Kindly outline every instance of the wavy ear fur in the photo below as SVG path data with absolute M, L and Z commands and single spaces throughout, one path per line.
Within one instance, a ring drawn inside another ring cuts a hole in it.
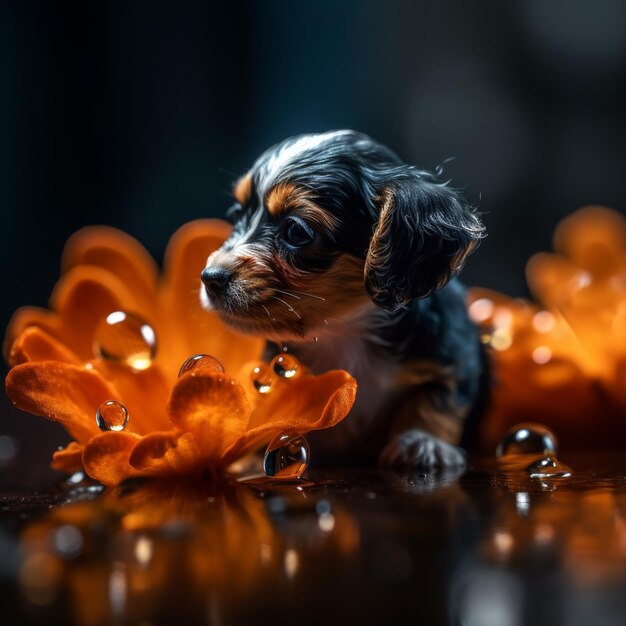
M 377 199 L 378 219 L 373 232 L 365 262 L 365 286 L 368 294 L 375 304 L 387 308 L 396 308 L 412 300 L 425 297 L 442 287 L 460 271 L 467 256 L 485 235 L 484 227 L 476 213 L 455 190 L 434 181 L 430 175 L 410 169 L 402 176 L 394 176 Z

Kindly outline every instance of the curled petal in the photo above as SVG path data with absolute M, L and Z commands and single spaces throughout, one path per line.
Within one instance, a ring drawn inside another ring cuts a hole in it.
M 213 374 L 202 371 L 194 374 L 193 370 L 178 380 L 173 390 L 168 407 L 171 422 L 176 428 L 193 433 L 202 455 L 209 465 L 216 464 L 224 451 L 245 434 L 251 409 L 242 386 L 226 374 Z
M 624 252 L 626 248 L 626 221 L 620 213 L 602 206 L 591 206 L 583 208 L 562 220 L 555 231 L 554 240 L 554 247 L 556 251 L 572 259 L 575 263 L 591 272 L 597 276 L 604 276 L 624 268 Z
M 133 448 L 141 438 L 131 433 L 123 432 L 104 432 L 92 438 L 85 447 L 82 457 L 84 468 L 88 475 L 106 485 L 115 485 L 132 476 L 141 475 L 129 464 L 129 458 Z
M 568 260 L 558 255 L 546 253 L 538 253 L 528 261 L 526 271 L 527 282 L 536 299 L 549 306 L 559 307 L 567 303 L 573 294 L 578 290 L 588 286 L 590 278 L 588 272 L 572 263 Z
M 63 254 L 62 269 L 64 273 L 79 265 L 96 266 L 106 270 L 116 276 L 123 276 L 125 285 L 146 304 L 154 299 L 157 284 L 158 270 L 156 263 L 142 245 L 130 235 L 114 228 L 103 226 L 90 226 L 82 229 L 73 234 L 66 243 Z
M 9 364 L 14 365 L 10 360 L 10 353 L 14 342 L 27 328 L 35 326 L 44 330 L 50 335 L 54 337 L 59 337 L 60 333 L 60 321 L 57 314 L 37 307 L 21 307 L 12 316 L 6 331 L 3 346 L 3 353 Z
M 129 460 L 131 465 L 138 470 L 144 470 L 152 474 L 167 475 L 171 474 L 186 475 L 193 473 L 201 467 L 201 454 L 192 434 L 173 431 L 151 433 L 138 442 L 134 448 Z
M 99 373 L 76 365 L 51 361 L 44 361 L 33 363 L 23 363 L 10 370 L 6 379 L 6 391 L 15 406 L 25 411 L 60 423 L 77 442 L 86 443 L 91 437 L 99 432 L 95 419 L 96 412 L 101 403 L 118 395 L 116 391 Z
M 44 361 L 57 361 L 74 364 L 78 364 L 80 362 L 77 356 L 69 349 L 41 328 L 34 326 L 25 329 L 16 339 L 11 347 L 8 359 L 9 364 L 12 366 L 27 362 Z
M 291 380 L 280 379 L 272 383 L 273 389 L 257 405 L 250 419 L 250 426 L 244 437 L 227 452 L 226 463 L 268 442 L 274 435 L 282 433 L 302 433 L 332 427 L 344 419 L 351 409 L 355 401 L 357 386 L 356 380 L 343 370 L 333 370 L 319 376 L 305 375 Z
M 82 457 L 84 446 L 72 440 L 64 449 L 56 451 L 53 455 L 53 459 L 51 465 L 53 469 L 66 472 L 71 472 L 80 470 L 83 467 L 82 462 Z
M 126 285 L 123 280 L 105 270 L 90 266 L 79 266 L 71 270 L 60 279 L 53 292 L 50 302 L 52 307 L 61 313 L 58 333 L 56 337 L 69 346 L 83 359 L 88 360 L 93 357 L 93 343 L 97 327 L 112 311 L 121 310 L 134 312 L 150 319 L 148 312 L 144 310 L 140 301 Z

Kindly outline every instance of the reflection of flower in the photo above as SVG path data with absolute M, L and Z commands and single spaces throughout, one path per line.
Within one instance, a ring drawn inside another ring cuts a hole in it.
M 25 527 L 21 537 L 19 582 L 25 601 L 39 609 L 66 611 L 57 618 L 58 623 L 102 624 L 121 623 L 170 623 L 174 616 L 185 623 L 218 623 L 221 611 L 227 611 L 227 623 L 249 623 L 248 615 L 259 618 L 261 607 L 267 607 L 267 586 L 283 589 L 287 581 L 311 579 L 309 571 L 332 558 L 342 563 L 359 549 L 359 528 L 351 514 L 338 504 L 318 512 L 316 497 L 289 487 L 263 500 L 251 490 L 235 483 L 216 491 L 208 484 L 189 481 L 144 481 L 107 491 L 95 501 L 77 501 L 55 509 Z
M 600 441 L 605 445 L 615 440 L 616 433 L 626 434 L 626 423 L 620 417 L 626 409 L 625 375 L 626 370 L 626 221 L 621 215 L 603 207 L 587 207 L 560 222 L 554 237 L 555 253 L 540 253 L 531 258 L 527 267 L 528 284 L 538 304 L 479 289 L 472 290 L 469 313 L 481 325 L 484 339 L 493 349 L 495 383 L 490 417 L 485 422 L 481 433 L 482 445 L 493 450 L 498 439 L 515 422 L 531 420 L 554 426 L 560 440 L 572 445 Z
M 483 539 L 481 548 L 484 558 L 489 562 L 526 563 L 531 550 L 560 555 L 564 569 L 573 580 L 585 584 L 603 584 L 626 576 L 626 520 L 623 515 L 624 497 L 618 490 L 604 489 L 586 490 L 565 488 L 556 481 L 542 484 L 528 480 L 510 483 L 506 480 L 506 487 L 493 501 L 499 503 L 490 522 L 490 530 Z
M 334 425 L 346 416 L 354 401 L 356 382 L 345 371 L 332 371 L 317 377 L 304 373 L 289 381 L 276 376 L 271 393 L 264 396 L 255 391 L 249 377 L 263 350 L 263 340 L 242 336 L 225 327 L 214 314 L 201 311 L 198 299 L 199 274 L 208 255 L 221 244 L 228 233 L 228 224 L 213 220 L 200 220 L 186 225 L 173 236 L 167 251 L 163 278 L 159 279 L 155 262 L 134 239 L 114 229 L 99 227 L 86 228 L 70 238 L 63 256 L 63 274 L 51 297 L 51 311 L 24 307 L 15 314 L 8 329 L 4 352 L 13 367 L 6 379 L 7 392 L 17 407 L 61 423 L 75 441 L 54 455 L 53 468 L 71 470 L 84 466 L 89 475 L 106 484 L 115 484 L 133 475 L 212 474 L 283 432 L 305 432 Z M 130 311 L 146 320 L 156 332 L 159 350 L 150 367 L 138 371 L 124 364 L 94 357 L 93 345 L 98 326 L 112 311 Z M 127 407 L 131 417 L 126 430 L 100 432 L 94 416 L 102 401 L 117 399 Z M 177 379 L 177 371 L 185 359 L 196 352 L 215 355 L 227 369 L 225 374 L 197 367 Z

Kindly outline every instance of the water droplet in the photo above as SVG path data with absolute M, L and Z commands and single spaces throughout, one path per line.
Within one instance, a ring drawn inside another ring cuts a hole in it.
M 555 434 L 545 426 L 541 424 L 528 422 L 515 425 L 507 432 L 498 445 L 496 451 L 496 456 L 501 457 L 520 454 L 543 454 L 556 453 L 558 446 Z
M 282 354 L 277 356 L 272 360 L 271 365 L 274 372 L 279 376 L 285 378 L 293 378 L 297 373 L 299 363 L 295 356 L 287 354 Z
M 123 431 L 129 421 L 129 415 L 125 406 L 121 403 L 115 400 L 110 400 L 101 404 L 96 414 L 96 422 L 101 431 Z
M 572 472 L 570 468 L 561 463 L 555 456 L 550 455 L 539 458 L 528 465 L 526 469 L 531 478 L 565 478 L 570 477 Z
M 104 321 L 98 326 L 94 341 L 94 352 L 96 356 L 114 362 L 123 363 L 137 370 L 143 370 L 149 368 L 156 353 L 156 336 L 153 328 L 140 317 L 132 313 L 121 311 L 115 311 L 108 315 Z
M 264 458 L 263 467 L 267 476 L 286 479 L 295 479 L 300 478 L 308 466 L 310 455 L 310 450 L 306 439 L 301 435 L 291 435 L 283 434 L 275 437 L 268 445 Z
M 197 354 L 187 358 L 180 368 L 178 375 L 179 378 L 184 374 L 192 370 L 198 371 L 201 369 L 210 371 L 216 373 L 224 373 L 225 369 L 222 363 L 213 356 L 205 354 Z
M 254 368 L 251 375 L 254 386 L 259 393 L 266 394 L 270 392 L 272 379 L 271 374 L 271 370 L 268 365 L 263 364 Z

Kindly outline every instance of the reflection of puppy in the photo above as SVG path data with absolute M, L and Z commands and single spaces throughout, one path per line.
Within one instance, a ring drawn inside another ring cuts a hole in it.
M 420 467 L 463 465 L 465 456 L 457 447 L 465 418 L 477 398 L 482 367 L 481 350 L 477 332 L 467 316 L 462 286 L 451 280 L 485 232 L 479 218 L 454 190 L 438 182 L 432 175 L 403 163 L 395 154 L 366 136 L 350 130 L 291 138 L 265 152 L 234 188 L 236 203 L 228 213 L 235 224 L 231 235 L 221 248 L 211 255 L 202 274 L 202 306 L 215 309 L 228 324 L 246 333 L 261 335 L 286 347 L 316 373 L 340 367 L 352 372 L 360 386 L 351 415 L 331 432 L 312 434 L 311 442 L 315 452 L 335 460 L 366 460 L 378 456 L 383 464 Z

